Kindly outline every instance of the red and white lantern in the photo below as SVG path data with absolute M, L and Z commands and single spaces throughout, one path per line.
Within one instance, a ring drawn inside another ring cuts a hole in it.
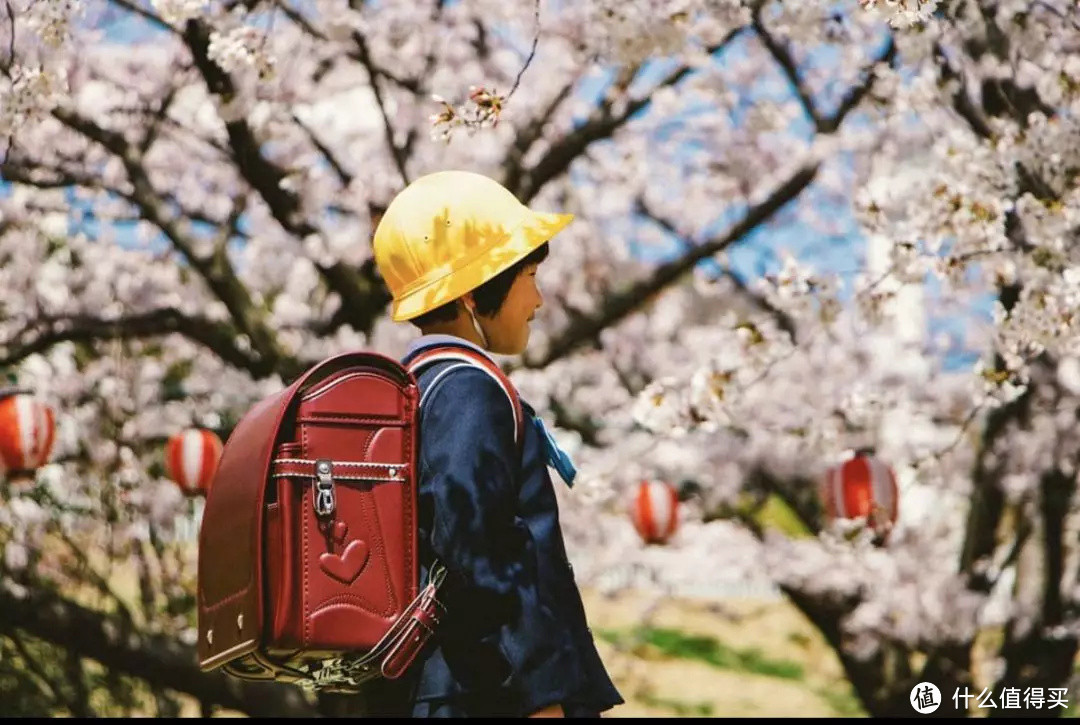
M 207 494 L 221 457 L 223 446 L 218 436 L 210 430 L 193 428 L 183 431 L 171 437 L 166 445 L 165 462 L 167 474 L 179 487 L 186 496 L 192 497 Z
M 675 488 L 666 482 L 652 481 L 641 481 L 631 497 L 630 514 L 635 528 L 646 544 L 663 544 L 675 533 L 678 523 L 678 500 Z
M 897 519 L 898 511 L 898 489 L 894 472 L 889 466 L 879 459 L 865 452 L 861 452 L 845 462 L 829 469 L 821 481 L 820 492 L 828 519 L 864 519 L 881 538 L 885 538 Z
M 35 471 L 49 460 L 55 439 L 55 418 L 53 410 L 27 392 L 28 391 L 0 391 L 0 474 L 7 473 L 11 478 L 31 479 Z

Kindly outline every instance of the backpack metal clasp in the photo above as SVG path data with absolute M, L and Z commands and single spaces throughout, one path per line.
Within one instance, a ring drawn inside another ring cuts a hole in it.
M 334 484 L 332 476 L 332 462 L 327 459 L 320 459 L 315 462 L 316 481 L 313 491 L 313 502 L 316 515 L 321 518 L 332 516 L 336 507 Z

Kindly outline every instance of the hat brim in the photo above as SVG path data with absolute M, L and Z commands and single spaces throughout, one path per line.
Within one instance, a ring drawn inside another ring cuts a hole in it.
M 464 262 L 462 266 L 400 298 L 392 305 L 391 316 L 395 322 L 407 321 L 431 311 L 466 294 L 505 271 L 550 240 L 570 223 L 575 218 L 573 214 L 530 212 L 530 216 L 511 233 L 509 238 L 486 250 L 475 258 Z

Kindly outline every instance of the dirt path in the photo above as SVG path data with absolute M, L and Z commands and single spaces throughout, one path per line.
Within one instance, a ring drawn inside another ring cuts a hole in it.
M 815 629 L 795 608 L 783 600 L 728 600 L 715 604 L 689 600 L 670 600 L 654 608 L 650 622 L 653 631 L 663 632 L 678 644 L 631 646 L 625 637 L 620 640 L 615 633 L 629 634 L 642 620 L 651 602 L 648 596 L 635 592 L 608 599 L 587 589 L 583 595 L 598 648 L 627 703 L 605 714 L 610 717 L 710 715 L 714 716 L 791 717 L 851 716 L 861 714 L 836 658 Z

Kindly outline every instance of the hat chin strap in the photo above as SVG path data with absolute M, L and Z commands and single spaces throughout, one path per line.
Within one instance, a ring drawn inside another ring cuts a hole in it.
M 474 311 L 470 305 L 464 305 L 469 315 L 474 329 L 480 338 L 482 345 L 485 349 L 490 349 L 489 347 L 487 338 L 475 315 Z

